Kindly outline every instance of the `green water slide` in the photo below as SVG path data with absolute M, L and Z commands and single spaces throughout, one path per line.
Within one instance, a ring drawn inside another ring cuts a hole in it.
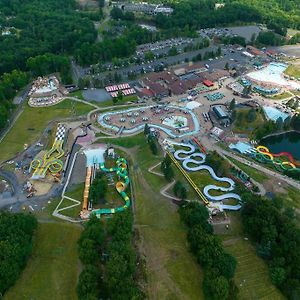
M 106 173 L 116 172 L 116 174 L 124 181 L 118 181 L 116 185 L 116 188 L 118 192 L 125 202 L 125 204 L 121 206 L 114 208 L 108 208 L 96 209 L 92 211 L 92 214 L 94 214 L 99 218 L 101 218 L 101 215 L 109 214 L 113 214 L 117 212 L 121 212 L 127 209 L 130 205 L 130 199 L 126 193 L 125 191 L 127 188 L 130 182 L 129 177 L 127 171 L 127 163 L 125 159 L 123 158 L 118 158 L 116 162 L 116 167 L 108 168 L 105 167 L 104 163 L 100 163 L 100 170 Z

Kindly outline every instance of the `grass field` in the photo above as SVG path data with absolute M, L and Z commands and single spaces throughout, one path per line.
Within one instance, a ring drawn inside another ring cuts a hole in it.
M 249 122 L 247 116 L 247 115 L 250 110 L 251 109 L 236 109 L 237 115 L 235 120 L 233 124 L 233 132 L 238 133 L 250 133 L 256 128 L 264 124 L 264 118 L 262 113 L 258 112 L 256 112 L 256 118 L 253 122 Z
M 284 92 L 279 94 L 278 94 L 271 97 L 270 98 L 270 99 L 277 100 L 281 100 L 292 97 L 294 95 L 289 92 Z
M 4 298 L 6 300 L 22 300 L 26 299 L 51 300 L 55 299 L 66 300 L 77 300 L 76 289 L 77 279 L 80 269 L 77 252 L 77 241 L 81 232 L 81 227 L 63 223 L 39 223 L 34 243 L 32 256 L 29 260 L 27 265 L 21 276 L 13 288 L 8 291 Z
M 24 110 L 11 129 L 0 144 L 1 151 L 0 154 L 0 161 L 6 160 L 14 156 L 19 152 L 23 150 L 24 144 L 30 144 L 37 140 L 40 135 L 50 121 L 54 120 L 58 120 L 64 118 L 72 116 L 72 101 L 66 100 L 54 106 L 43 108 L 32 108 L 25 104 Z M 94 108 L 82 103 L 77 102 L 73 102 L 76 115 L 82 115 L 87 113 Z
M 145 137 L 141 134 L 134 137 L 126 138 L 120 138 L 115 140 L 109 139 L 110 143 L 113 143 L 130 148 L 131 155 L 134 159 L 134 163 L 130 165 L 130 177 L 133 183 L 133 187 L 135 194 L 135 205 L 136 209 L 135 222 L 135 226 L 138 231 L 140 250 L 145 255 L 146 261 L 148 286 L 147 284 L 148 298 L 153 299 L 203 299 L 202 288 L 202 273 L 197 263 L 191 253 L 189 252 L 186 240 L 186 231 L 183 225 L 180 221 L 176 206 L 167 199 L 161 196 L 158 192 L 166 183 L 163 178 L 149 173 L 147 168 L 162 160 L 161 156 L 154 157 L 145 141 Z
M 251 168 L 251 167 L 244 164 L 230 157 L 226 157 L 231 161 L 238 167 L 248 175 L 256 181 L 260 183 L 262 183 L 266 180 L 268 179 L 267 175 L 259 171 L 254 168 Z
M 299 78 L 300 78 L 300 67 L 298 64 L 297 66 L 292 64 L 293 65 L 289 65 L 285 72 L 285 74 L 286 74 L 292 77 Z
M 271 282 L 269 275 L 268 268 L 264 261 L 256 255 L 256 252 L 250 241 L 244 239 L 243 231 L 239 212 L 232 212 L 228 213 L 231 223 L 228 230 L 224 229 L 224 225 L 219 225 L 215 231 L 219 234 L 222 239 L 226 251 L 234 255 L 238 263 L 234 279 L 236 284 L 239 289 L 238 299 L 248 300 L 265 299 L 271 300 L 285 299 L 280 292 Z

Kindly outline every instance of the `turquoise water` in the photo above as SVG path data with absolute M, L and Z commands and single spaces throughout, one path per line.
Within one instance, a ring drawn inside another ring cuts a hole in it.
M 283 152 L 287 152 L 291 153 L 296 160 L 300 161 L 300 133 L 296 132 L 288 132 L 290 133 L 285 133 L 275 136 L 268 137 L 261 140 L 261 144 L 269 148 L 270 152 L 275 154 L 278 153 Z
M 88 166 L 92 166 L 95 164 L 103 163 L 104 161 L 104 157 L 105 149 L 101 148 L 96 148 L 98 149 L 92 149 L 84 150 L 84 153 L 87 159 L 87 163 L 86 164 L 88 168 Z

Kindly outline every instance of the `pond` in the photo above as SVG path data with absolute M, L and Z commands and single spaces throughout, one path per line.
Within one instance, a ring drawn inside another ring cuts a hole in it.
M 300 161 L 300 133 L 298 132 L 287 132 L 289 133 L 285 133 L 274 136 L 267 137 L 262 139 L 260 144 L 265 146 L 270 149 L 268 150 L 272 153 L 289 152 L 296 160 Z

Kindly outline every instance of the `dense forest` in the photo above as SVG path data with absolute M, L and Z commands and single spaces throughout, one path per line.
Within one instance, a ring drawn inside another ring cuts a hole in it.
M 157 15 L 156 20 L 157 25 L 162 28 L 181 28 L 188 26 L 194 29 L 219 26 L 237 23 L 245 23 L 249 22 L 266 23 L 270 29 L 274 29 L 280 33 L 281 29 L 289 27 L 300 29 L 300 5 L 299 1 L 293 0 L 282 1 L 280 0 L 272 0 L 264 1 L 254 0 L 250 1 L 244 0 L 230 0 L 224 1 L 225 6 L 215 10 L 215 3 L 218 1 L 208 0 L 188 0 L 171 4 L 174 8 L 174 13 L 168 17 L 161 14 Z
M 103 299 L 134 299 L 138 300 L 144 298 L 138 286 L 137 279 L 137 259 L 133 242 L 133 219 L 131 210 L 116 214 L 106 222 L 102 222 L 94 216 L 85 224 L 85 228 L 78 242 L 79 256 L 84 266 L 79 278 L 77 288 L 77 292 L 79 300 Z
M 21 214 L 14 214 L 2 212 L 0 214 L 0 238 L 1 236 L 0 245 L 0 295 L 2 296 L 15 282 L 25 266 L 32 249 L 32 237 L 34 232 L 37 227 L 37 221 L 35 217 L 31 215 Z

